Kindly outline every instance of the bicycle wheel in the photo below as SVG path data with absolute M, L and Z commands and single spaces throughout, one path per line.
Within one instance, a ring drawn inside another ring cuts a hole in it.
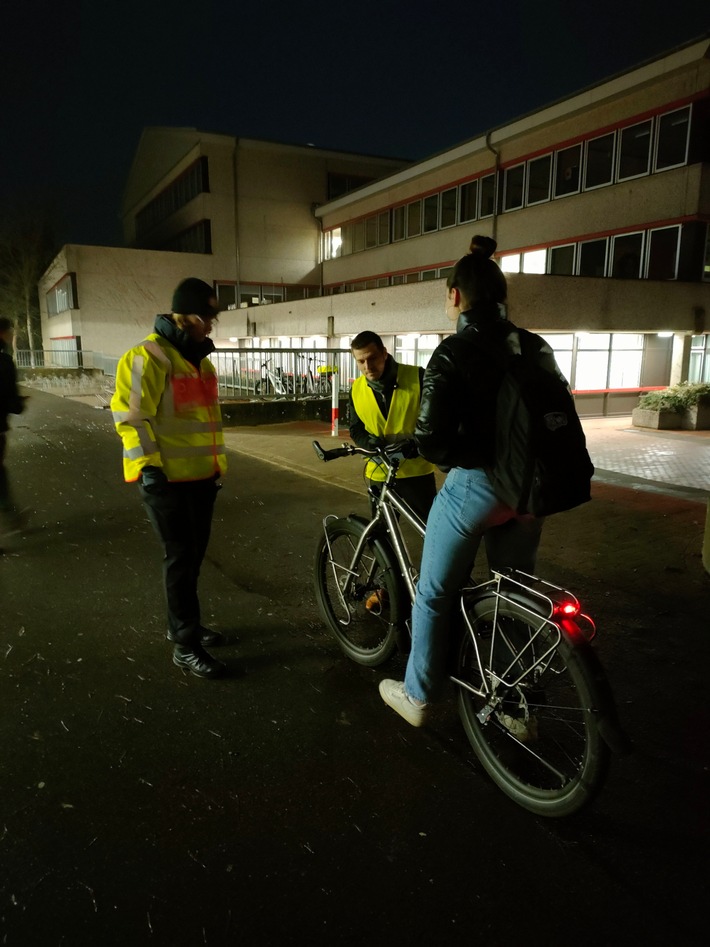
M 489 596 L 465 608 L 472 629 L 464 629 L 454 679 L 458 679 L 458 707 L 466 734 L 481 764 L 499 788 L 522 807 L 542 816 L 561 817 L 576 813 L 594 798 L 605 780 L 610 753 L 593 719 L 603 700 L 596 678 L 602 673 L 588 645 L 574 646 L 554 627 L 514 604 L 499 600 L 497 615 L 495 597 Z M 483 691 L 484 679 L 491 691 L 483 698 L 464 685 Z
M 365 527 L 364 522 L 350 518 L 336 520 L 330 523 L 316 550 L 315 563 L 315 590 L 320 613 L 346 655 L 359 664 L 366 666 L 376 666 L 388 659 L 396 648 L 400 621 L 403 611 L 396 561 L 383 543 L 376 539 L 367 543 L 356 563 L 352 562 L 359 539 Z

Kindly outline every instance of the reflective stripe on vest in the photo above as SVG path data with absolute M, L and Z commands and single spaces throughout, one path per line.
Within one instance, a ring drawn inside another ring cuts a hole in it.
M 397 384 L 393 391 L 387 418 L 384 417 L 373 392 L 364 376 L 357 377 L 352 387 L 352 398 L 355 409 L 368 432 L 391 443 L 401 440 L 410 439 L 413 435 L 418 416 L 421 397 L 418 366 L 399 364 L 397 368 Z M 436 467 L 421 457 L 401 461 L 397 474 L 398 479 L 425 475 L 434 471 Z M 384 481 L 385 473 L 381 467 L 373 461 L 368 461 L 365 473 L 368 478 L 377 481 Z

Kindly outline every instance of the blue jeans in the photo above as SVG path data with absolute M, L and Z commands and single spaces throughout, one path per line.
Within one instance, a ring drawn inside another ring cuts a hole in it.
M 452 610 L 458 605 L 458 592 L 469 579 L 481 539 L 485 542 L 489 565 L 491 569 L 516 568 L 532 574 L 544 519 L 520 515 L 498 501 L 483 469 L 452 468 L 435 499 L 428 520 L 412 621 L 412 645 L 405 676 L 405 689 L 409 695 L 419 700 L 428 701 L 434 696 L 445 678 Z

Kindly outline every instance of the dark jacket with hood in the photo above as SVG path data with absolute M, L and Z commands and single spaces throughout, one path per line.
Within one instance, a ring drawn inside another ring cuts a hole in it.
M 513 325 L 501 313 L 496 303 L 481 302 L 459 315 L 456 334 L 443 340 L 432 355 L 425 374 L 422 391 L 421 409 L 414 437 L 419 452 L 428 460 L 444 469 L 455 467 L 482 468 L 492 465 L 494 458 L 496 397 L 508 353 L 520 352 L 520 334 L 524 333 L 530 341 L 530 349 L 536 350 L 545 367 L 559 374 L 551 349 L 541 337 Z

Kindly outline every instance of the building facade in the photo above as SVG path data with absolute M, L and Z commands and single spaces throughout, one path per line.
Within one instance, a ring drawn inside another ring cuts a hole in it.
M 246 347 L 346 347 L 358 330 L 375 328 L 395 355 L 423 365 L 450 326 L 443 315 L 445 277 L 477 232 L 495 238 L 498 262 L 509 277 L 511 319 L 547 336 L 587 413 L 629 411 L 641 389 L 683 380 L 710 380 L 710 240 L 710 39 L 706 37 L 415 164 L 203 134 L 190 129 L 149 129 L 143 134 L 127 184 L 122 214 L 128 251 L 67 247 L 44 278 L 39 293 L 46 303 L 45 338 L 54 338 L 54 327 L 71 336 L 73 326 L 60 318 L 60 288 L 72 287 L 81 302 L 79 315 L 84 346 L 118 345 L 123 327 L 135 325 L 140 292 L 151 314 L 165 308 L 177 270 L 211 281 L 226 309 L 217 326 L 218 345 Z M 123 295 L 122 273 L 127 260 L 132 260 L 124 324 L 108 330 L 109 310 L 99 317 L 83 309 L 82 284 L 90 270 L 108 267 L 111 297 Z M 130 295 L 141 271 L 140 291 Z

